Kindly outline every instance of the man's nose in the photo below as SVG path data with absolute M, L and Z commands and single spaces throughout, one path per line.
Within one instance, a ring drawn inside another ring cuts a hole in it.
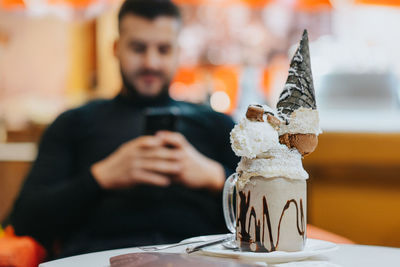
M 148 49 L 145 54 L 144 63 L 144 67 L 147 68 L 153 69 L 154 68 L 158 68 L 160 63 L 160 56 L 157 50 L 155 49 Z

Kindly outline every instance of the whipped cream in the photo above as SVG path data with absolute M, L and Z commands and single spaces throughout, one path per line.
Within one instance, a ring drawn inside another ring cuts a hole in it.
M 238 180 L 238 186 L 240 190 L 249 182 L 251 177 L 261 176 L 267 179 L 280 177 L 299 180 L 306 180 L 309 176 L 303 167 L 301 154 L 296 149 L 290 149 L 284 145 L 279 145 L 278 147 L 271 149 L 267 152 L 260 154 L 257 158 L 251 159 L 246 157 L 242 157 L 235 172 L 240 173 Z
M 254 158 L 260 153 L 269 151 L 272 148 L 279 146 L 279 139 L 278 132 L 274 129 L 272 125 L 265 120 L 265 122 L 251 121 L 246 118 L 244 118 L 236 125 L 231 132 L 230 137 L 231 145 L 233 150 L 237 156 L 250 158 Z
M 317 110 L 309 108 L 300 107 L 292 112 L 291 115 L 287 117 L 289 124 L 287 125 L 284 123 L 281 124 L 279 130 L 279 135 L 282 135 L 286 133 L 290 133 L 294 134 L 298 133 L 303 134 L 314 134 L 319 135 L 322 131 L 319 125 L 319 115 Z

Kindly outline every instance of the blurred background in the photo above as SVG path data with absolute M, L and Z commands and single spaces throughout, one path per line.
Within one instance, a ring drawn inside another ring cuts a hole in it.
M 170 87 L 172 98 L 209 105 L 215 110 L 240 118 L 250 103 L 265 103 L 274 107 L 286 80 L 291 56 L 305 27 L 309 33 L 312 67 L 322 130 L 317 150 L 303 161 L 306 169 L 310 174 L 308 202 L 308 217 L 310 223 L 349 238 L 358 243 L 400 247 L 400 48 L 400 0 L 174 0 L 182 8 L 184 24 L 179 43 L 181 47 L 180 67 Z M 38 141 L 43 131 L 56 116 L 65 110 L 82 104 L 92 99 L 113 97 L 120 89 L 119 69 L 112 52 L 113 43 L 117 35 L 117 14 L 121 0 L 0 0 L 0 222 L 5 219 L 36 154 Z

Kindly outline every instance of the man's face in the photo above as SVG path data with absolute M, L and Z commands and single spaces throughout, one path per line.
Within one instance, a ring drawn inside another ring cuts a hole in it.
M 126 87 L 135 88 L 140 95 L 147 97 L 152 97 L 156 96 L 168 85 L 176 72 L 178 51 L 177 40 L 179 29 L 179 22 L 176 18 L 165 16 L 161 16 L 151 20 L 138 16 L 129 14 L 124 16 L 120 23 L 120 38 L 117 42 L 115 49 L 115 53 L 120 62 L 120 66 L 124 81 Z

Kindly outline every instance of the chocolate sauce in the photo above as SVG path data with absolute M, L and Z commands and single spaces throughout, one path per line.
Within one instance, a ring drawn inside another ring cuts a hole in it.
M 250 198 L 251 192 L 249 191 L 247 197 L 244 192 L 240 191 L 239 194 L 239 207 L 237 221 L 238 236 L 240 241 L 240 248 L 245 251 L 266 252 L 276 251 L 279 244 L 281 223 L 285 213 L 293 202 L 296 208 L 296 224 L 298 233 L 304 240 L 305 236 L 305 224 L 303 206 L 303 202 L 300 198 L 300 206 L 294 198 L 287 201 L 282 211 L 279 221 L 278 226 L 277 239 L 275 244 L 272 234 L 272 229 L 267 199 L 264 195 L 263 200 L 263 213 L 261 219 L 257 219 L 257 215 L 254 207 L 251 207 L 248 223 L 246 225 L 246 216 L 250 207 Z M 268 229 L 269 242 L 271 248 L 269 251 L 265 246 L 265 222 Z M 254 221 L 255 233 L 254 239 L 250 237 L 250 228 L 252 221 Z M 261 227 L 262 229 L 262 236 L 261 233 Z

